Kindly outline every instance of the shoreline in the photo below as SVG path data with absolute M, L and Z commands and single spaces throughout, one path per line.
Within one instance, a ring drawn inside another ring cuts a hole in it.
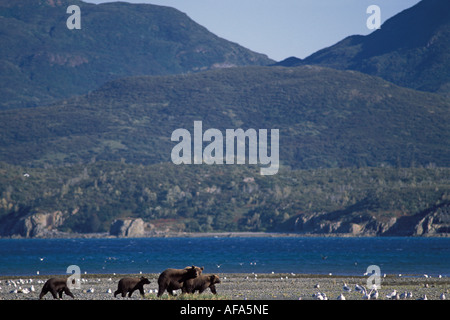
M 227 232 L 148 232 L 140 236 L 130 237 L 123 237 L 111 235 L 108 233 L 91 233 L 87 234 L 77 233 L 53 232 L 50 233 L 45 236 L 33 237 L 22 237 L 18 236 L 0 237 L 0 239 L 116 239 L 149 238 L 203 238 L 212 237 L 221 238 L 244 237 L 264 238 L 287 237 L 304 237 L 313 238 L 317 237 L 356 238 L 370 238 L 387 237 L 370 234 L 366 235 L 356 235 L 349 233 L 326 233 L 322 234 L 306 233 L 284 232 L 264 232 L 242 231 L 229 231 Z M 445 234 L 418 236 L 391 236 L 389 237 L 409 238 L 407 237 L 422 238 L 445 238 L 450 237 L 450 232 L 449 234 Z
M 367 286 L 368 277 L 360 276 L 349 276 L 279 273 L 264 273 L 260 274 L 250 273 L 215 273 L 221 278 L 221 283 L 216 285 L 218 295 L 212 295 L 208 289 L 201 295 L 181 295 L 179 290 L 176 298 L 170 297 L 166 294 L 160 298 L 156 298 L 158 273 L 148 274 L 95 274 L 81 275 L 81 288 L 72 290 L 76 300 L 123 300 L 123 298 L 114 298 L 113 292 L 117 289 L 117 282 L 124 277 L 136 277 L 145 276 L 150 280 L 150 284 L 145 285 L 145 299 L 154 300 L 180 299 L 187 300 L 193 299 L 250 300 L 315 300 L 319 292 L 326 295 L 329 300 L 336 300 L 339 295 L 343 294 L 347 300 L 363 300 L 363 294 L 354 290 L 356 285 Z M 411 291 L 412 297 L 407 300 L 416 300 L 422 298 L 426 295 L 428 300 L 439 300 L 442 293 L 450 297 L 450 277 L 434 278 L 387 275 L 381 279 L 381 288 L 379 288 L 379 300 L 387 300 L 386 296 L 395 290 L 400 294 Z M 24 276 L 0 276 L 0 300 L 38 300 L 44 281 L 55 276 L 45 275 Z M 143 298 L 136 291 L 131 298 L 124 298 L 128 300 L 139 300 Z M 350 288 L 351 292 L 343 291 L 344 282 Z M 52 296 L 48 293 L 43 299 L 53 300 Z M 63 296 L 66 301 L 71 297 Z M 63 275 L 56 275 L 56 277 L 63 277 Z M 205 270 L 204 274 L 210 274 Z

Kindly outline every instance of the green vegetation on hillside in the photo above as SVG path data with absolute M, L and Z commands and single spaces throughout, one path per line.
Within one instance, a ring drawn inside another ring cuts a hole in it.
M 356 72 L 306 66 L 293 68 L 269 67 L 247 67 L 218 70 L 186 75 L 147 77 L 133 77 L 110 82 L 101 88 L 85 96 L 61 102 L 51 106 L 22 110 L 9 110 L 0 112 L 0 160 L 8 163 L 31 166 L 63 165 L 73 163 L 88 163 L 93 160 L 120 161 L 137 164 L 150 164 L 170 161 L 171 150 L 176 144 L 169 139 L 176 128 L 184 128 L 192 132 L 194 121 L 202 120 L 204 129 L 215 128 L 224 133 L 226 129 L 280 129 L 280 163 L 296 168 L 392 166 L 400 167 L 429 166 L 448 167 L 450 158 L 449 101 L 437 95 L 398 87 L 381 79 Z
M 20 167 L 2 164 L 0 168 L 0 225 L 4 225 L 7 219 L 17 219 L 32 213 L 62 211 L 65 221 L 59 229 L 64 231 L 87 232 L 107 232 L 111 223 L 115 218 L 138 217 L 156 225 L 162 221 L 170 221 L 174 230 L 187 231 L 228 231 L 245 230 L 258 231 L 293 230 L 293 218 L 305 214 L 338 212 L 342 219 L 369 217 L 381 222 L 394 218 L 413 215 L 431 207 L 450 201 L 450 169 L 436 168 L 425 169 L 413 168 L 409 169 L 381 168 L 294 170 L 282 168 L 279 174 L 272 176 L 260 176 L 257 166 L 241 165 L 230 166 L 210 165 L 200 165 L 196 166 L 165 164 L 147 166 L 102 162 L 86 165 L 78 165 L 49 169 Z

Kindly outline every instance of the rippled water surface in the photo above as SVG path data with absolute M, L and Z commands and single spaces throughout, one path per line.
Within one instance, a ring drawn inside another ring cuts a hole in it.
M 253 272 L 257 273 L 288 272 L 310 274 L 363 275 L 369 265 L 379 265 L 381 273 L 392 274 L 439 275 L 450 276 L 450 238 L 347 238 L 293 237 L 257 238 L 253 237 L 219 238 L 209 237 L 207 238 L 148 238 L 126 239 L 0 239 L 0 275 L 35 275 L 38 270 L 40 274 L 64 274 L 69 265 L 78 265 L 83 273 L 158 273 L 169 267 L 180 268 L 193 264 L 205 267 L 206 272 Z

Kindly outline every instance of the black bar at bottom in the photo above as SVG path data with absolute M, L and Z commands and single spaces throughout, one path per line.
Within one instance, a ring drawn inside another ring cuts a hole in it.
M 402 318 L 415 315 L 426 310 L 433 310 L 433 314 L 445 314 L 450 306 L 449 301 L 350 301 L 316 301 L 254 300 L 245 301 L 237 300 L 149 300 L 95 300 L 91 301 L 83 300 L 6 300 L 0 301 L 0 307 L 5 313 L 10 310 L 16 314 L 20 314 L 21 318 L 26 315 L 35 316 L 49 316 L 57 318 L 67 319 L 66 317 L 78 316 L 101 319 L 114 318 L 125 315 L 128 319 L 138 316 L 145 316 L 157 318 L 183 319 L 274 319 L 309 318 L 313 316 L 321 318 L 330 317 L 348 316 L 357 314 L 363 318 L 378 314 L 379 318 L 388 314 L 401 314 Z

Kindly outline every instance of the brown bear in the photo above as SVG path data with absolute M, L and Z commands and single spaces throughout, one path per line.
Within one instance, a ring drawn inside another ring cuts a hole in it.
M 196 269 L 199 277 L 201 275 L 204 269 L 204 267 L 198 267 L 194 266 Z M 187 270 L 191 268 L 191 267 L 192 266 L 188 266 L 183 269 Z
M 128 278 L 123 278 L 119 281 L 118 285 L 118 289 L 114 292 L 114 296 L 115 298 L 117 294 L 122 294 L 122 297 L 125 297 L 128 292 L 128 297 L 131 297 L 132 293 L 136 290 L 140 290 L 139 291 L 142 297 L 144 297 L 144 291 L 143 286 L 146 284 L 150 284 L 150 282 L 147 278 L 143 277 L 139 278 L 132 278 L 126 277 Z
M 217 294 L 216 290 L 215 285 L 221 283 L 220 279 L 217 275 L 213 274 L 215 275 L 201 275 L 196 278 L 187 280 L 184 282 L 182 290 L 183 293 L 195 293 L 195 291 L 199 291 L 199 295 L 203 292 L 209 287 L 211 291 L 213 294 Z
M 67 295 L 73 298 L 74 298 L 74 296 L 69 289 L 67 285 L 67 279 L 65 278 L 50 278 L 45 283 L 39 296 L 39 299 L 41 299 L 49 292 L 51 293 L 54 299 L 58 299 L 57 294 L 59 295 L 59 299 L 62 299 L 62 296 L 63 292 Z
M 176 269 L 170 268 L 163 271 L 160 275 L 158 279 L 158 287 L 159 285 L 157 297 L 159 297 L 163 294 L 166 289 L 169 295 L 173 295 L 174 290 L 182 289 L 184 281 L 190 279 L 195 278 L 201 274 L 203 267 L 199 268 L 200 267 L 190 266 L 192 267 L 187 267 L 183 269 Z

